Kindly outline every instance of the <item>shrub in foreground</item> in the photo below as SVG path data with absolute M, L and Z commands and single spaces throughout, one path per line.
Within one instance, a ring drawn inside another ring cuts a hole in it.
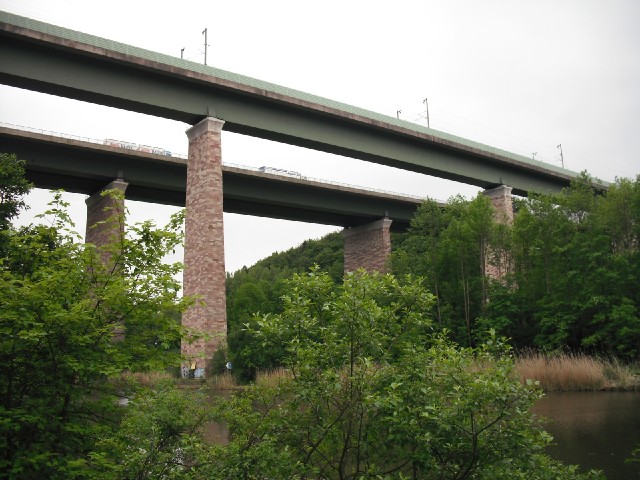
M 163 457 L 186 459 L 178 469 L 175 464 L 163 478 L 340 479 L 550 479 L 599 478 L 596 473 L 579 476 L 575 468 L 561 465 L 542 454 L 551 437 L 538 428 L 528 409 L 541 392 L 518 381 L 509 347 L 493 335 L 478 348 L 460 348 L 434 329 L 428 313 L 434 298 L 416 279 L 402 283 L 391 276 L 369 275 L 362 272 L 349 276 L 339 287 L 325 274 L 313 270 L 309 275 L 292 277 L 282 314 L 262 317 L 255 335 L 267 346 L 283 348 L 288 374 L 279 375 L 278 381 L 255 385 L 215 405 L 214 417 L 227 423 L 230 433 L 230 443 L 195 452 L 182 445 Z M 121 465 L 135 459 L 136 447 L 118 461 Z M 129 472 L 142 472 L 133 461 Z
M 166 229 L 158 229 L 149 222 L 130 227 L 126 235 L 116 239 L 107 249 L 111 256 L 110 264 L 103 264 L 101 253 L 92 245 L 85 245 L 73 232 L 65 204 L 57 194 L 47 215 L 52 225 L 36 225 L 17 229 L 7 225 L 1 233 L 0 267 L 0 478 L 86 478 L 88 455 L 97 439 L 117 427 L 122 411 L 118 405 L 119 387 L 126 383 L 112 381 L 124 372 L 148 372 L 179 363 L 179 354 L 175 348 L 184 333 L 176 319 L 191 302 L 180 296 L 180 285 L 173 279 L 181 266 L 163 264 L 162 258 L 182 241 L 181 218 L 176 216 Z M 114 216 L 113 221 L 122 222 L 122 216 Z

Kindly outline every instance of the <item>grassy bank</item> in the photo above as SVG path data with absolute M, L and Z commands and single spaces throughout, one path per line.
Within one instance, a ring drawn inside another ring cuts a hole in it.
M 602 358 L 573 353 L 545 354 L 538 352 L 526 352 L 516 358 L 516 370 L 522 383 L 529 379 L 539 381 L 542 388 L 546 391 L 585 391 L 610 390 L 640 390 L 640 379 L 630 366 L 624 365 L 616 359 Z
M 527 379 L 538 381 L 545 391 L 587 391 L 610 390 L 640 390 L 640 362 L 633 366 L 623 364 L 616 359 L 595 357 L 582 354 L 567 353 L 548 354 L 530 351 L 517 356 L 515 362 L 516 372 L 521 382 L 525 383 Z M 231 390 L 242 388 L 235 377 L 229 373 L 214 375 L 201 382 L 179 379 L 166 372 L 146 372 L 148 373 L 129 374 L 122 378 L 127 383 L 133 382 L 143 386 L 152 387 L 162 381 L 174 380 L 186 386 L 201 386 L 205 384 L 216 390 Z M 290 376 L 290 372 L 284 368 L 259 371 L 255 383 L 273 385 Z

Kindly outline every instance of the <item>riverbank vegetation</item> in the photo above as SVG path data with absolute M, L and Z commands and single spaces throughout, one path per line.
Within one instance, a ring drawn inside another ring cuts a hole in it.
M 587 391 L 610 390 L 640 390 L 640 378 L 629 365 L 625 365 L 615 358 L 604 358 L 578 353 L 545 353 L 531 351 L 515 356 L 515 369 L 522 383 L 530 379 L 536 380 L 545 391 Z
M 492 334 L 479 346 L 459 348 L 436 328 L 430 311 L 435 298 L 415 279 L 400 281 L 391 276 L 359 272 L 337 285 L 327 274 L 315 270 L 305 275 L 295 275 L 288 283 L 282 313 L 260 317 L 255 335 L 281 353 L 283 367 L 267 381 L 261 380 L 219 400 L 213 407 L 204 408 L 198 392 L 181 393 L 164 385 L 131 401 L 120 428 L 100 441 L 92 455 L 97 478 L 234 478 L 345 479 L 367 478 L 462 479 L 548 479 L 601 478 L 596 472 L 582 474 L 547 457 L 543 450 L 551 438 L 539 429 L 529 409 L 541 393 L 535 386 L 518 383 L 509 346 Z M 197 432 L 206 422 L 224 422 L 230 431 L 227 444 L 208 445 Z
M 439 327 L 447 330 L 451 339 L 461 345 L 474 346 L 483 340 L 490 329 L 508 338 L 517 351 L 573 352 L 601 358 L 614 358 L 625 364 L 637 361 L 640 356 L 640 256 L 640 179 L 619 179 L 605 192 L 595 192 L 587 175 L 583 175 L 560 194 L 534 195 L 526 199 L 515 199 L 516 214 L 512 226 L 497 222 L 488 199 L 481 195 L 471 200 L 453 198 L 444 209 L 433 201 L 426 201 L 418 210 L 408 232 L 394 236 L 391 269 L 398 276 L 411 275 L 424 277 L 424 284 L 435 296 L 434 315 Z M 339 234 L 275 255 L 273 264 L 269 257 L 257 265 L 228 276 L 229 355 L 240 379 L 253 379 L 257 368 L 278 368 L 278 352 L 263 350 L 255 357 L 254 339 L 245 327 L 254 324 L 253 313 L 280 313 L 278 298 L 283 291 L 272 286 L 282 284 L 282 265 L 290 265 L 285 274 L 306 272 L 314 263 L 313 251 L 322 251 L 321 261 L 335 272 L 341 271 L 343 254 Z M 489 270 L 500 270 L 499 278 L 488 275 Z M 613 383 L 605 375 L 603 385 Z M 328 252 L 335 249 L 333 262 Z
M 184 479 L 287 478 L 544 479 L 601 478 L 595 471 L 582 475 L 543 454 L 550 438 L 536 422 L 529 409 L 541 392 L 533 382 L 518 382 L 511 348 L 493 328 L 482 330 L 473 313 L 471 281 L 460 283 L 468 299 L 459 328 L 449 329 L 445 299 L 434 295 L 421 277 L 356 273 L 338 281 L 316 268 L 282 282 L 283 294 L 275 312 L 252 316 L 240 329 L 241 360 L 285 368 L 288 373 L 279 382 L 253 384 L 210 406 L 202 389 L 185 389 L 155 373 L 180 364 L 178 343 L 199 338 L 179 325 L 180 314 L 194 302 L 180 296 L 175 276 L 182 266 L 163 263 L 163 257 L 182 241 L 181 216 L 176 216 L 166 228 L 157 228 L 149 221 L 122 229 L 124 218 L 116 209 L 113 242 L 103 250 L 83 243 L 74 231 L 64 204 L 57 195 L 47 215 L 49 224 L 15 228 L 11 223 L 23 195 L 7 189 L 0 197 L 11 208 L 1 209 L 0 272 L 0 470 L 5 478 Z M 13 156 L 2 156 L 1 187 L 19 182 L 23 164 Z M 208 443 L 202 429 L 210 422 L 222 422 L 230 429 L 229 443 Z M 487 281 L 485 294 L 494 295 Z

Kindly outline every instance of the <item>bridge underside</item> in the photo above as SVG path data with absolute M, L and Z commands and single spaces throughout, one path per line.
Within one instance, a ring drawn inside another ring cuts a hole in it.
M 530 191 L 557 191 L 568 184 L 575 173 L 567 171 L 558 171 L 499 150 L 490 151 L 444 139 L 441 135 L 421 133 L 404 126 L 379 121 L 230 81 L 216 77 L 214 68 L 207 74 L 65 39 L 0 22 L 0 82 L 9 85 L 166 118 L 193 124 L 210 115 L 225 120 L 225 130 L 346 156 L 478 186 L 486 189 L 505 184 L 512 186 L 515 194 L 525 195 Z
M 91 195 L 116 178 L 121 178 L 127 182 L 126 197 L 131 200 L 179 206 L 185 206 L 187 167 L 185 159 L 148 154 L 80 141 L 0 127 L 0 150 L 17 154 L 19 158 L 26 160 L 28 178 L 37 188 L 54 189 L 62 188 L 67 191 Z M 404 231 L 422 200 L 414 198 L 404 197 L 263 173 L 240 168 L 223 166 L 224 212 L 346 227 L 350 227 L 369 223 L 385 216 L 393 220 L 393 231 Z

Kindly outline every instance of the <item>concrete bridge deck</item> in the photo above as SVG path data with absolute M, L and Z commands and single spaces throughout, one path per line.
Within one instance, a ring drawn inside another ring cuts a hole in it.
M 342 103 L 200 64 L 0 11 L 0 82 L 9 85 L 195 124 L 206 117 L 223 119 L 225 130 L 310 148 L 479 186 L 486 189 L 502 184 L 511 185 L 515 194 L 524 195 L 531 191 L 557 191 L 568 185 L 577 173 L 439 131 Z
M 117 177 L 128 183 L 126 193 L 127 199 L 180 206 L 185 206 L 187 160 L 176 156 L 162 155 L 108 145 L 53 134 L 49 132 L 37 132 L 0 125 L 0 151 L 17 154 L 19 158 L 26 160 L 28 178 L 39 188 L 58 189 L 91 195 Z M 262 172 L 257 169 L 222 164 L 224 205 L 225 212 L 349 227 L 365 224 L 386 216 L 393 221 L 393 230 L 405 230 L 418 206 L 425 199 L 307 179 L 303 177 Z

